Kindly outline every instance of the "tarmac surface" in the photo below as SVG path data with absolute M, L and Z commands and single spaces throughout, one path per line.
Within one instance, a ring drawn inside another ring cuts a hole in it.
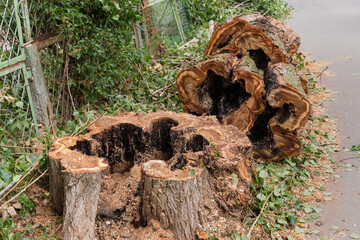
M 346 159 L 354 156 L 354 152 L 344 152 L 343 148 L 349 148 L 353 145 L 360 144 L 360 0 L 287 0 L 287 2 L 295 8 L 292 19 L 286 21 L 301 38 L 300 52 L 310 54 L 310 58 L 319 61 L 330 61 L 328 71 L 334 72 L 334 76 L 322 77 L 322 84 L 334 92 L 334 101 L 328 103 L 329 115 L 335 117 L 339 131 L 339 139 L 342 143 L 337 148 L 341 151 L 334 155 L 338 165 L 352 164 L 352 172 L 345 171 L 345 167 L 341 167 L 334 174 L 342 176 L 337 180 L 324 186 L 333 193 L 334 200 L 323 203 L 313 203 L 323 209 L 321 216 L 312 226 L 312 230 L 320 230 L 319 235 L 310 235 L 309 239 L 320 239 L 324 237 L 331 239 L 358 239 L 350 236 L 354 233 L 360 235 L 360 158 Z

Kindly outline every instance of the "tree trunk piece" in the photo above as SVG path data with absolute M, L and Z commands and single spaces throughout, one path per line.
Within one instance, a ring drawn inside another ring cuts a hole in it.
M 195 239 L 198 226 L 206 222 L 209 211 L 204 205 L 209 204 L 209 198 L 212 192 L 210 180 L 206 171 L 202 168 L 197 168 L 178 171 L 172 171 L 166 162 L 158 160 L 153 160 L 143 164 L 142 176 L 144 184 L 143 186 L 142 207 L 142 216 L 147 223 L 152 219 L 159 221 L 163 228 L 172 230 L 176 239 L 189 240 Z
M 205 114 L 216 115 L 221 122 L 225 124 L 231 124 L 246 132 L 251 128 L 257 116 L 265 109 L 264 94 L 263 71 L 257 68 L 255 63 L 252 58 L 246 55 L 239 59 L 234 54 L 220 54 L 194 67 L 182 71 L 177 78 L 177 85 L 180 100 L 184 103 L 184 108 L 188 111 L 198 114 Z
M 58 214 L 63 216 L 63 224 L 64 240 L 68 240 L 87 239 L 91 240 L 95 239 L 95 220 L 102 178 L 102 172 L 109 166 L 103 159 L 90 156 L 85 158 L 80 152 L 71 150 L 79 138 L 75 137 L 68 137 L 57 140 L 54 144 L 49 154 L 50 188 L 50 192 L 54 207 Z
M 300 40 L 297 34 L 293 31 L 291 27 L 275 19 L 269 17 L 265 17 L 260 14 L 245 13 L 238 16 L 215 31 L 207 46 L 205 53 L 206 56 L 211 55 L 215 55 L 223 53 L 232 53 L 236 55 L 242 55 L 248 52 L 257 55 L 264 55 L 268 57 L 268 60 L 261 57 L 261 61 L 265 61 L 265 60 L 274 64 L 281 62 L 292 62 L 293 55 L 296 53 L 300 44 Z
M 249 158 L 252 154 L 248 137 L 235 126 L 222 126 L 215 117 L 198 117 L 185 113 L 157 112 L 148 114 L 124 113 L 114 116 L 106 116 L 89 127 L 89 133 L 76 137 L 66 137 L 55 141 L 49 154 L 50 182 L 50 191 L 54 206 L 59 214 L 63 213 L 63 230 L 65 239 L 95 239 L 94 230 L 94 223 L 96 212 L 100 215 L 120 219 L 126 211 L 129 217 L 126 224 L 134 224 L 138 226 L 143 222 L 150 223 L 151 219 L 158 220 L 163 228 L 173 230 L 178 239 L 194 239 L 197 226 L 216 220 L 221 216 L 239 215 L 250 199 L 251 165 Z M 102 171 L 106 171 L 107 178 L 101 192 Z M 161 159 L 161 168 L 155 167 L 151 159 Z M 113 187 L 108 188 L 110 180 L 120 179 L 120 182 L 111 182 Z M 156 186 L 165 186 L 162 190 L 166 196 L 162 195 Z M 100 194 L 101 204 L 97 206 Z M 171 210 L 165 211 L 166 206 Z M 178 201 L 174 206 L 173 201 Z

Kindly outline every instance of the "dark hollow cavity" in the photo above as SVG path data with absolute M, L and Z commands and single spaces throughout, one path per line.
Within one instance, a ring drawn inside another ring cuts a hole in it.
M 257 117 L 256 121 L 255 121 L 253 126 L 250 130 L 250 134 L 248 135 L 249 139 L 256 149 L 262 149 L 271 147 L 273 143 L 273 135 L 268 126 L 269 120 L 275 115 L 275 111 L 271 106 L 267 105 L 265 111 Z
M 268 66 L 269 61 L 270 63 L 270 59 L 265 53 L 262 49 L 257 49 L 259 50 L 249 50 L 249 54 L 250 58 L 254 60 L 255 63 L 257 68 L 263 70 L 265 72 Z
M 206 78 L 202 85 L 198 87 L 198 92 L 200 103 L 203 108 L 207 109 L 210 115 L 215 115 L 221 121 L 225 117 L 239 108 L 251 95 L 245 91 L 245 81 L 241 80 L 236 82 L 231 82 L 232 75 L 231 73 L 228 79 L 221 76 L 215 74 L 213 71 L 209 70 Z

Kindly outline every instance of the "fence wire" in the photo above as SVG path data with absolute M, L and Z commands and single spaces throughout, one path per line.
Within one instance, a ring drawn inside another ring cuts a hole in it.
M 0 28 L 1 32 L 0 37 L 0 143 L 9 145 L 9 140 L 18 145 L 23 143 L 29 138 L 35 134 L 36 125 L 36 121 L 33 108 L 28 81 L 28 74 L 25 64 L 26 55 L 23 47 L 24 41 L 29 39 L 29 29 L 25 27 L 28 23 L 26 1 L 10 0 L 0 0 Z

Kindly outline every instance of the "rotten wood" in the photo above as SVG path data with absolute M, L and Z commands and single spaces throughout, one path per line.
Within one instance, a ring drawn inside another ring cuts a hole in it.
M 239 59 L 233 54 L 221 54 L 215 56 L 211 59 L 205 61 L 194 67 L 183 70 L 177 77 L 177 86 L 180 100 L 184 103 L 184 107 L 187 111 L 198 114 L 205 114 L 216 115 L 222 123 L 235 125 L 240 129 L 246 132 L 251 128 L 256 118 L 265 108 L 265 103 L 263 99 L 265 91 L 264 90 L 265 85 L 262 79 L 263 75 L 263 71 L 257 68 L 255 63 L 252 58 L 246 55 Z
M 266 56 L 268 61 L 272 63 L 287 62 L 292 62 L 292 56 L 296 53 L 300 43 L 300 39 L 297 34 L 293 31 L 291 27 L 275 19 L 257 14 L 245 13 L 247 14 L 242 14 L 235 18 L 230 22 L 225 24 L 214 32 L 207 46 L 205 53 L 206 56 L 210 55 L 214 55 L 222 53 L 232 53 L 236 55 L 242 55 L 249 52 L 264 61 Z
M 119 218 L 127 211 L 129 198 L 134 198 L 131 212 L 134 217 L 126 222 L 147 226 L 154 220 L 160 222 L 162 228 L 173 232 L 177 239 L 194 239 L 197 227 L 203 226 L 206 222 L 215 220 L 220 216 L 240 215 L 242 209 L 246 206 L 250 196 L 251 170 L 251 145 L 247 136 L 234 126 L 222 126 L 215 117 L 198 117 L 187 113 L 157 112 L 148 114 L 124 113 L 113 117 L 109 116 L 103 117 L 88 128 L 89 133 L 76 137 L 68 137 L 56 140 L 49 155 L 51 196 L 56 210 L 63 215 L 65 239 L 77 239 L 76 236 L 83 236 L 82 240 L 94 237 L 94 224 L 96 212 L 102 216 Z M 136 196 L 126 194 L 129 190 L 118 192 L 114 188 L 110 193 L 116 195 L 116 201 L 109 201 L 109 195 L 103 196 L 100 189 L 104 170 L 108 176 L 125 176 L 129 171 L 132 182 L 123 178 L 116 186 L 120 189 L 137 189 L 138 184 L 142 186 Z M 155 200 L 152 196 L 164 197 L 158 190 L 162 185 L 162 191 L 169 193 L 167 203 L 165 198 Z M 170 197 L 187 208 L 177 212 Z M 141 166 L 142 176 L 137 179 L 134 175 Z M 207 208 L 207 213 L 203 216 L 199 215 L 199 210 Z M 148 185 L 152 181 L 157 181 L 160 185 Z M 166 211 L 154 209 L 156 205 Z M 185 212 L 189 218 L 179 216 Z M 98 208 L 98 198 L 102 202 Z M 184 192 L 185 187 L 189 190 Z
M 297 135 L 297 130 L 304 126 L 310 113 L 311 105 L 306 95 L 307 91 L 307 81 L 295 68 L 291 63 L 300 43 L 300 39 L 291 27 L 277 20 L 257 14 L 242 14 L 225 24 L 216 28 L 207 46 L 204 59 L 196 65 L 183 70 L 177 77 L 177 87 L 179 94 L 179 98 L 184 104 L 184 108 L 189 112 L 200 115 L 215 115 L 221 123 L 234 125 L 242 131 L 246 132 L 255 150 L 256 156 L 268 160 L 276 161 L 288 156 L 297 156 L 301 151 L 301 142 Z

